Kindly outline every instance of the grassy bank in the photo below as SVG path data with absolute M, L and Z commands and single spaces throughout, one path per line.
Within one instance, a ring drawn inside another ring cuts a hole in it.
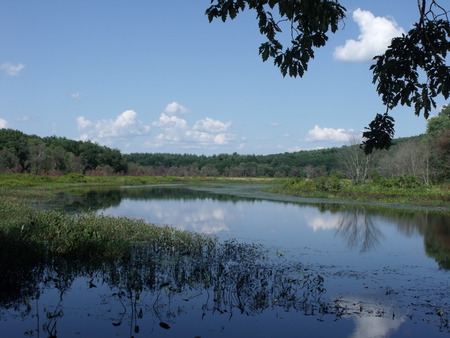
M 344 199 L 352 201 L 365 202 L 376 202 L 386 204 L 406 204 L 414 206 L 439 207 L 450 208 L 450 184 L 432 185 L 424 185 L 411 178 L 403 178 L 372 180 L 367 180 L 364 184 L 356 185 L 348 180 L 331 177 L 326 178 L 322 177 L 313 179 L 291 179 L 287 180 L 281 185 L 274 186 L 268 189 L 269 192 L 305 197 Z
M 205 250 L 212 250 L 216 242 L 214 238 L 195 233 L 180 231 L 170 227 L 152 225 L 143 221 L 122 217 L 99 216 L 92 214 L 74 215 L 63 212 L 36 210 L 29 206 L 33 203 L 51 200 L 60 189 L 83 185 L 126 185 L 171 183 L 177 179 L 148 177 L 142 178 L 118 177 L 86 177 L 79 175 L 71 175 L 60 177 L 37 176 L 31 175 L 0 175 L 0 242 L 16 243 L 22 247 L 25 245 L 37 252 L 44 252 L 72 258 L 84 258 L 91 257 L 95 258 L 116 259 L 123 258 L 129 253 L 132 246 L 141 243 L 151 244 L 155 252 L 166 253 L 174 252 L 184 254 L 198 254 Z

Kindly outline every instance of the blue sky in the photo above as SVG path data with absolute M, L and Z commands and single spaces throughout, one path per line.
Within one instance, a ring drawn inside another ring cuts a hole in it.
M 327 46 L 318 50 L 304 78 L 284 78 L 270 60 L 263 63 L 258 53 L 258 48 L 263 39 L 259 33 L 254 12 L 244 12 L 233 21 L 209 23 L 204 11 L 210 4 L 209 0 L 126 1 L 122 0 L 1 0 L 0 6 L 0 128 L 10 128 L 41 136 L 55 135 L 78 140 L 90 140 L 125 152 L 159 152 L 204 154 L 208 155 L 221 153 L 266 154 L 348 145 L 350 137 L 358 137 L 375 115 L 385 111 L 371 81 L 370 58 L 384 49 L 390 38 L 410 29 L 418 14 L 416 1 L 392 1 L 380 0 L 342 1 L 348 12 L 340 31 L 331 37 Z M 416 117 L 409 107 L 398 107 L 392 113 L 396 121 L 396 138 L 425 133 L 426 121 L 423 117 Z M 446 102 L 440 97 L 436 114 Z

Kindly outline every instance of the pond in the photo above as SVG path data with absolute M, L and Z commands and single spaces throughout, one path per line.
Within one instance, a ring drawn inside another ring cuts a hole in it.
M 222 245 L 213 257 L 197 257 L 194 261 L 183 257 L 160 257 L 144 247 L 136 247 L 132 261 L 111 264 L 100 262 L 85 264 L 60 260 L 40 263 L 14 272 L 17 286 L 6 296 L 3 291 L 0 306 L 0 335 L 9 337 L 38 336 L 233 337 L 245 336 L 264 337 L 294 337 L 303 336 L 326 337 L 448 337 L 450 306 L 450 213 L 342 203 L 280 196 L 258 191 L 259 185 L 164 185 L 144 187 L 101 188 L 60 193 L 57 199 L 45 208 L 139 218 L 158 225 L 170 225 L 180 229 L 217 236 Z

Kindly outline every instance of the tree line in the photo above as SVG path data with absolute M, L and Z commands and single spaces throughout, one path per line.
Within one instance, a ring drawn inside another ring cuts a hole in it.
M 227 177 L 301 177 L 308 178 L 334 176 L 351 179 L 356 185 L 362 183 L 368 178 L 411 176 L 418 181 L 426 184 L 450 180 L 450 104 L 444 107 L 438 116 L 429 119 L 426 134 L 414 137 L 397 139 L 389 150 L 378 150 L 367 156 L 357 142 L 338 148 L 333 148 L 266 155 L 219 154 L 211 156 L 188 154 L 150 153 L 137 153 L 123 154 L 118 150 L 87 141 L 77 141 L 55 136 L 41 138 L 35 135 L 28 135 L 16 130 L 8 129 L 0 129 L 0 172 L 60 175 L 70 173 L 78 173 L 86 175 L 178 176 Z
M 127 173 L 127 164 L 123 156 L 119 150 L 99 145 L 89 141 L 77 141 L 55 136 L 41 138 L 35 135 L 28 135 L 17 130 L 7 129 L 0 129 L 0 172 L 24 173 L 41 174 L 52 174 L 57 175 L 69 173 L 79 173 L 91 175 L 101 174 Z

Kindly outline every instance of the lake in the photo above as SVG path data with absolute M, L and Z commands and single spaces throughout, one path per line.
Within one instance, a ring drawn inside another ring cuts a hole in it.
M 81 336 L 224 337 L 252 336 L 257 337 L 425 337 L 448 336 L 450 305 L 450 213 L 399 207 L 386 207 L 275 195 L 258 191 L 259 185 L 239 184 L 163 185 L 142 187 L 96 188 L 63 192 L 50 204 L 41 207 L 144 219 L 151 223 L 216 236 L 223 245 L 216 258 L 192 261 L 182 257 L 175 259 L 161 257 L 143 248 L 137 248 L 132 263 L 111 265 L 95 262 L 87 266 L 55 261 L 39 264 L 15 273 L 19 281 L 13 297 L 3 295 L 0 310 L 0 335 L 5 337 L 46 336 L 77 337 Z

